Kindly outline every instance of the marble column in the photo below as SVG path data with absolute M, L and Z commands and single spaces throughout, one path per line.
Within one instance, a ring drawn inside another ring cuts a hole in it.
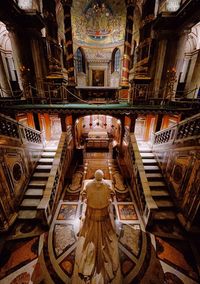
M 158 114 L 157 116 L 156 125 L 155 132 L 157 132 L 161 130 L 162 121 L 163 115 L 162 114 Z
M 124 49 L 123 62 L 122 73 L 121 86 L 128 87 L 129 85 L 129 72 L 131 57 L 131 46 L 132 42 L 133 26 L 134 7 L 134 1 L 132 0 L 126 0 L 127 11 L 126 18 L 126 25 L 125 38 Z
M 7 76 L 6 71 L 4 67 L 1 51 L 0 53 L 0 75 L 1 73 L 0 82 L 0 96 L 5 97 L 11 96 L 12 94 L 11 85 L 10 87 L 9 81 Z
M 36 30 L 32 32 L 37 33 L 37 35 L 31 39 L 31 46 L 33 61 L 35 74 L 36 80 L 37 93 L 39 97 L 41 97 L 45 96 L 44 92 L 43 79 L 44 78 L 42 66 L 43 64 L 43 57 L 42 55 L 40 42 L 39 42 L 41 38 L 41 35 L 38 31 L 38 34 Z
M 157 58 L 159 58 L 159 59 L 156 63 L 155 75 L 154 82 L 154 98 L 158 98 L 159 97 L 159 93 L 160 89 L 161 81 L 163 70 L 167 45 L 167 40 L 165 39 L 160 39 L 158 46 Z
M 182 72 L 182 67 L 184 62 L 185 52 L 185 48 L 186 42 L 188 39 L 188 35 L 190 31 L 188 30 L 183 30 L 185 31 L 179 34 L 178 43 L 176 51 L 175 62 L 176 75 L 177 79 L 175 83 L 174 84 L 174 96 L 172 97 L 175 97 L 177 85 L 178 85 L 178 80 L 181 70 Z
M 56 5 L 55 0 L 47 1 L 43 1 L 43 11 L 44 17 L 46 24 L 46 37 L 48 46 L 49 68 L 49 73 L 57 73 L 61 74 L 61 49 L 59 45 L 58 38 L 58 26 L 56 18 Z
M 14 61 L 17 74 L 18 78 L 19 85 L 20 89 L 24 91 L 23 94 L 24 92 L 25 97 L 29 97 L 30 96 L 29 87 L 28 73 L 29 67 L 25 59 L 24 52 L 24 50 L 23 41 L 18 32 L 16 28 L 14 28 L 14 26 L 8 24 L 6 27 L 9 32 L 9 36 L 11 41 L 12 51 Z
M 134 132 L 135 130 L 135 126 L 137 118 L 137 114 L 133 114 L 132 116 L 131 114 L 130 120 L 131 118 L 130 128 L 130 132 Z
M 120 135 L 121 133 L 120 142 L 120 146 L 121 148 L 123 144 L 123 140 L 125 132 L 125 116 L 123 116 L 123 118 L 122 116 L 120 120 L 121 122 L 121 132 Z
M 66 132 L 67 131 L 66 116 L 65 114 L 60 114 L 59 117 L 60 117 L 61 125 L 62 132 Z
M 51 140 L 51 122 L 50 115 L 48 113 L 44 113 L 45 128 L 46 140 L 49 140 L 47 141 Z
M 40 123 L 39 118 L 37 113 L 33 113 L 33 117 L 35 128 L 36 130 L 41 131 Z
M 68 77 L 69 85 L 73 85 L 75 84 L 74 65 L 73 46 L 72 34 L 71 15 L 71 10 L 72 0 L 62 0 L 63 7 L 64 11 L 64 19 L 65 35 L 65 39 L 66 51 L 67 55 L 66 57 L 67 65 Z

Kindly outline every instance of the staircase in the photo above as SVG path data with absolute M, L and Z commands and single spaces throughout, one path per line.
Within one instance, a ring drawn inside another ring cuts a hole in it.
M 18 215 L 18 219 L 21 220 L 33 220 L 37 218 L 37 208 L 43 196 L 44 188 L 45 190 L 46 185 L 53 162 L 57 147 L 47 147 L 42 154 L 29 183 L 23 199 L 20 206 L 20 210 Z
M 178 227 L 178 232 L 180 227 L 177 217 L 176 208 L 169 193 L 167 185 L 163 177 L 160 169 L 157 162 L 154 157 L 154 155 L 151 150 L 147 143 L 138 143 L 139 148 L 146 175 L 150 189 L 152 197 L 157 205 L 159 209 L 153 213 L 153 221 L 152 228 L 158 231 L 159 227 L 163 228 L 164 227 L 169 229 L 173 233 Z

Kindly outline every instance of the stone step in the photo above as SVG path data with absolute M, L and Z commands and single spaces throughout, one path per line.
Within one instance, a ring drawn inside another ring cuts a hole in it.
M 149 171 L 153 172 L 151 171 L 160 171 L 159 167 L 158 166 L 154 166 L 150 165 L 148 166 L 144 165 L 144 167 L 145 171 L 149 172 Z
M 163 190 L 151 190 L 151 194 L 152 196 L 157 198 L 162 197 L 169 197 L 169 193 L 167 191 Z
M 144 164 L 157 164 L 157 161 L 154 159 L 148 159 L 142 158 L 143 165 Z
M 163 178 L 163 177 L 161 173 L 146 173 L 147 180 L 148 178 L 149 180 L 152 179 L 158 179 Z
M 45 165 L 51 165 L 52 164 L 54 159 L 52 158 L 40 158 L 39 163 Z
M 31 197 L 36 198 L 41 198 L 43 195 L 43 190 L 41 189 L 35 189 L 29 188 L 25 193 L 25 198 L 33 198 Z
M 39 165 L 36 167 L 36 171 L 50 172 L 50 171 L 52 167 L 52 165 Z
M 174 207 L 174 203 L 173 205 L 172 201 L 168 200 L 164 200 L 160 199 L 162 200 L 155 200 L 156 203 L 159 208 L 167 208 Z
M 143 152 L 141 153 L 140 153 L 142 158 L 154 158 L 154 154 L 153 153 L 145 152 L 147 153 Z
M 49 158 L 54 157 L 56 153 L 54 152 L 43 152 L 41 156 L 45 158 Z
M 45 147 L 44 150 L 46 152 L 56 152 L 57 151 L 57 147 Z
M 165 182 L 161 181 L 149 181 L 148 183 L 150 187 L 166 187 L 166 186 Z
M 34 172 L 33 176 L 31 177 L 36 178 L 40 178 L 47 179 L 49 177 L 49 173 L 47 172 Z
M 30 181 L 28 186 L 30 187 L 31 185 L 31 189 L 33 187 L 41 187 L 39 188 L 44 187 L 45 187 L 47 182 L 45 179 L 45 181 L 41 180 L 34 180 L 34 179 Z
M 151 153 L 153 152 L 148 149 L 141 149 L 139 148 L 140 155 L 142 153 Z
M 175 220 L 176 218 L 176 213 L 172 211 L 166 210 L 167 211 L 163 211 L 155 212 L 153 215 L 153 219 L 156 220 Z
M 40 199 L 23 199 L 22 203 L 21 203 L 20 207 L 24 209 L 36 209 L 40 202 Z
M 28 220 L 35 219 L 37 215 L 37 210 L 20 210 L 18 213 L 18 219 Z

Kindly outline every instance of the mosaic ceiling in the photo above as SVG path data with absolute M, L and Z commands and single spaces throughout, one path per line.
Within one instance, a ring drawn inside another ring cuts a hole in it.
M 73 37 L 75 42 L 80 45 L 91 46 L 104 46 L 117 45 L 123 43 L 125 30 L 125 24 L 126 12 L 125 5 L 124 1 L 120 0 L 77 0 L 73 1 L 72 14 L 72 23 Z

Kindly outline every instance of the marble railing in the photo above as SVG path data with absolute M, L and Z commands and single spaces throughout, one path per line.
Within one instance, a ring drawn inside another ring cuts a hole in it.
M 50 225 L 56 206 L 58 203 L 61 194 L 64 187 L 64 180 L 66 172 L 70 165 L 72 158 L 74 148 L 72 135 L 71 128 L 68 128 L 67 132 L 63 132 L 60 139 L 58 147 L 56 152 L 51 170 L 49 176 L 44 192 L 43 197 L 40 202 L 39 206 L 37 207 L 38 213 L 38 217 L 42 220 L 44 225 Z
M 196 115 L 184 120 L 179 123 L 178 124 L 166 129 L 164 129 L 154 134 L 153 146 L 154 148 L 157 146 L 165 144 L 170 144 L 183 143 L 190 140 L 194 140 L 199 139 L 200 135 L 200 114 L 196 114 Z
M 158 208 L 154 200 L 153 200 L 149 186 L 145 172 L 141 156 L 137 144 L 134 134 L 135 133 L 130 133 L 130 135 L 127 154 L 130 158 L 132 166 L 131 169 L 132 173 L 131 174 L 131 187 L 133 188 L 133 192 L 135 196 L 140 212 L 143 219 L 144 224 L 147 228 L 152 222 L 153 215 L 155 211 L 157 211 Z
M 1 135 L 14 138 L 20 140 L 21 140 L 22 143 L 26 142 L 29 143 L 35 143 L 39 144 L 43 143 L 42 133 L 41 132 L 34 129 L 26 126 L 22 124 L 11 118 L 4 115 L 0 114 L 0 135 Z

